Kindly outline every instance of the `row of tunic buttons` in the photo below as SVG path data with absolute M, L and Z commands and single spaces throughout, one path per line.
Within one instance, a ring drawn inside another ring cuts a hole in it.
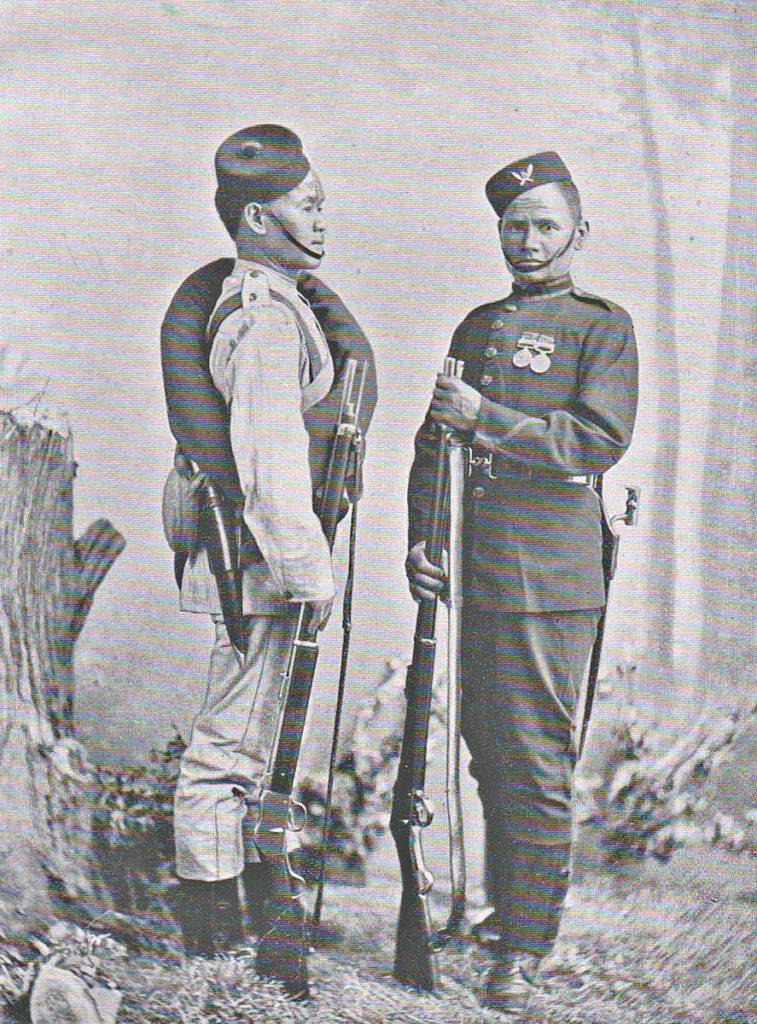
M 499 351 L 496 345 L 490 343 L 483 354 L 488 361 L 494 359 L 499 355 Z M 499 334 L 505 327 L 505 323 L 500 319 L 496 319 L 491 323 L 490 334 Z M 483 374 L 480 380 L 481 386 L 490 386 L 493 382 L 493 376 L 490 374 Z M 474 495 L 478 489 L 474 489 Z M 483 494 L 483 490 L 480 492 Z
M 494 344 L 489 344 L 485 350 L 484 355 L 487 360 L 495 359 L 499 354 L 499 350 Z M 505 326 L 504 322 L 499 319 L 495 319 L 491 325 L 491 334 L 497 334 L 503 330 Z M 485 493 L 485 488 L 479 485 L 472 487 L 472 495 L 477 498 L 483 497 Z M 480 380 L 481 386 L 487 386 L 493 384 L 493 376 L 490 374 L 483 374 Z
M 489 344 L 485 350 L 484 355 L 487 360 L 495 359 L 499 354 L 499 349 L 494 344 Z M 499 334 L 505 327 L 505 323 L 500 319 L 495 319 L 491 325 L 491 334 Z M 485 487 L 478 485 L 472 488 L 472 495 L 477 498 L 482 498 L 485 494 Z M 483 374 L 480 380 L 481 386 L 487 386 L 493 384 L 493 376 L 490 374 Z

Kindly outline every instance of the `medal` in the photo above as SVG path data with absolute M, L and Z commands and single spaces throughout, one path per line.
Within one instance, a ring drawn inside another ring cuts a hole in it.
M 550 354 L 554 352 L 555 346 L 554 338 L 548 335 L 531 332 L 525 332 L 517 342 L 517 348 L 512 358 L 512 364 L 519 368 L 529 367 L 535 374 L 543 374 L 550 368 L 551 364 Z
M 540 351 L 534 355 L 530 363 L 530 368 L 534 373 L 541 374 L 547 371 L 551 365 L 551 361 L 546 352 Z

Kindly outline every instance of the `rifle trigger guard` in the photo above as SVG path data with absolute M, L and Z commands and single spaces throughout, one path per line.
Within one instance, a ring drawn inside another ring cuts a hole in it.
M 300 802 L 292 799 L 289 804 L 287 818 L 287 829 L 294 832 L 299 832 L 304 828 L 307 822 L 307 808 Z
M 429 825 L 433 819 L 434 813 L 434 806 L 430 799 L 421 791 L 418 790 L 413 793 L 413 800 L 411 824 L 417 825 L 420 827 L 425 827 Z

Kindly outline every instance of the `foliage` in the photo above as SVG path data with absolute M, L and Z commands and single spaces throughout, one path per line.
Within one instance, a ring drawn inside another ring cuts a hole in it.
M 119 910 L 129 913 L 143 913 L 151 908 L 167 909 L 173 877 L 173 800 L 181 756 L 187 744 L 177 732 L 162 752 L 153 752 L 148 766 L 98 770 L 94 828 L 95 853 L 99 875 Z M 405 663 L 395 658 L 389 662 L 371 698 L 362 705 L 336 771 L 327 848 L 327 876 L 333 881 L 363 884 L 367 860 L 389 823 L 393 784 L 403 731 Z M 308 810 L 297 866 L 311 886 L 319 877 L 327 778 L 304 777 L 299 784 L 299 798 Z M 438 679 L 435 688 L 430 727 L 429 760 L 433 759 L 444 733 L 444 679 Z
M 675 848 L 697 841 L 719 842 L 732 851 L 757 853 L 757 847 L 749 835 L 749 821 L 740 824 L 735 817 L 710 809 L 701 786 L 725 756 L 739 734 L 755 724 L 755 712 L 743 717 L 737 710 L 713 719 L 705 714 L 661 757 L 652 754 L 654 743 L 653 728 L 641 728 L 632 714 L 617 731 L 616 739 L 620 762 L 607 788 L 605 809 L 601 816 L 602 843 L 609 863 L 648 856 L 667 861 Z
M 173 844 L 173 799 L 178 775 L 180 758 L 187 745 L 178 731 L 162 752 L 153 752 L 149 765 L 116 770 L 101 768 L 97 771 L 98 794 L 96 799 L 93 828 L 94 850 L 97 868 L 104 884 L 118 908 L 128 912 L 144 911 L 160 897 L 172 882 L 174 853 Z

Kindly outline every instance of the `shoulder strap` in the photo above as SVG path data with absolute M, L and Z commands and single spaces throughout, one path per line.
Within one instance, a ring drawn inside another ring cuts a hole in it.
M 323 366 L 323 356 L 321 350 L 312 335 L 312 331 L 307 325 L 300 312 L 288 298 L 276 290 L 270 289 L 271 298 L 283 305 L 294 317 L 301 335 L 305 343 L 311 370 L 311 379 L 316 379 Z
M 236 292 L 218 306 L 208 326 L 206 344 L 209 351 L 211 349 L 216 336 L 221 326 L 226 319 L 235 312 L 242 309 L 243 303 L 241 292 Z

